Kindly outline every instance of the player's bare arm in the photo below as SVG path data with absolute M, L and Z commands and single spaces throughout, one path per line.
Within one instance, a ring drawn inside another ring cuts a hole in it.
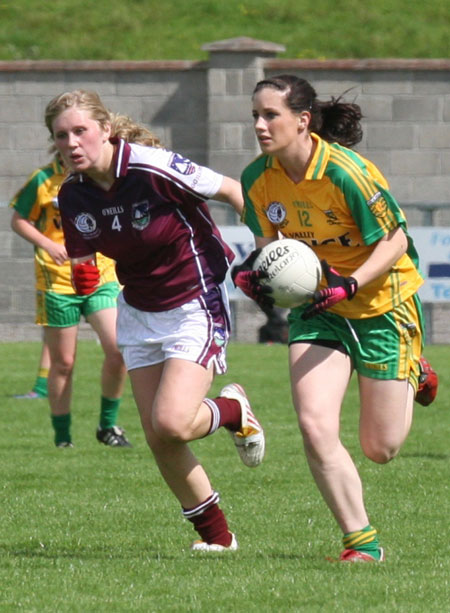
M 352 275 L 357 281 L 358 287 L 362 287 L 374 280 L 389 270 L 392 266 L 407 250 L 408 243 L 406 235 L 401 227 L 397 227 L 382 238 L 376 245 L 372 253 L 368 258 Z
M 68 259 L 67 252 L 64 244 L 57 243 L 46 236 L 35 227 L 33 223 L 23 217 L 15 210 L 12 215 L 11 224 L 11 228 L 20 236 L 35 246 L 45 250 L 50 256 L 56 264 L 61 265 Z
M 229 203 L 234 209 L 239 216 L 242 214 L 244 204 L 241 186 L 240 182 L 224 175 L 222 184 L 219 190 L 215 195 L 214 198 L 222 202 Z
M 89 255 L 77 258 L 72 258 L 71 260 L 71 264 L 73 268 L 76 264 L 85 263 L 83 262 L 93 261 L 95 262 L 96 255 L 97 254 L 93 253 Z

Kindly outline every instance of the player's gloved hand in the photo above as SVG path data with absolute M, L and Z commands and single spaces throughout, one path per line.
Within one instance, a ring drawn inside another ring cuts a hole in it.
M 93 260 L 88 260 L 83 262 L 73 265 L 72 270 L 72 284 L 77 295 L 88 295 L 95 292 L 100 282 L 100 273 L 98 268 Z
M 260 284 L 259 280 L 269 277 L 266 271 L 253 270 L 253 264 L 262 249 L 256 249 L 250 253 L 246 260 L 239 265 L 233 267 L 231 271 L 231 275 L 234 285 L 239 288 L 250 298 L 256 301 L 257 303 L 265 312 L 272 309 L 274 304 L 274 300 L 270 295 L 273 290 L 268 286 Z
M 313 303 L 306 308 L 302 315 L 303 320 L 309 319 L 333 306 L 344 299 L 351 300 L 357 292 L 358 286 L 357 280 L 352 277 L 343 277 L 334 269 L 330 267 L 326 260 L 322 260 L 321 265 L 327 281 L 328 287 L 314 293 L 313 299 Z

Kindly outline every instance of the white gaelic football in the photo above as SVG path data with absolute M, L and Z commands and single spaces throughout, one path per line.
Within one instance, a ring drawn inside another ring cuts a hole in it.
M 268 284 L 273 290 L 272 296 L 277 306 L 285 308 L 292 308 L 300 305 L 309 300 L 317 289 L 322 275 L 320 262 L 313 250 L 304 243 L 293 239 L 283 239 L 272 242 L 264 247 L 254 262 L 253 269 L 268 272 L 268 279 L 261 279 L 261 284 Z

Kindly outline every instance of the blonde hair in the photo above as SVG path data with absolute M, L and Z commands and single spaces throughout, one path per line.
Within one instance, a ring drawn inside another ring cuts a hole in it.
M 117 113 L 110 113 L 111 129 L 111 135 L 121 138 L 127 142 L 132 143 L 155 147 L 162 147 L 160 139 L 144 126 L 135 122 L 129 117 L 125 115 Z
M 109 123 L 111 127 L 111 135 L 119 137 L 130 143 L 142 144 L 147 146 L 160 147 L 162 146 L 159 139 L 148 129 L 142 125 L 135 122 L 127 116 L 122 114 L 110 112 L 104 105 L 99 95 L 95 92 L 83 90 L 73 90 L 75 91 L 62 93 L 51 100 L 47 105 L 45 111 L 45 123 L 51 135 L 51 140 L 54 137 L 52 123 L 64 111 L 73 107 L 88 111 L 92 119 L 98 123 L 102 129 L 106 129 Z M 54 145 L 50 150 L 54 152 Z

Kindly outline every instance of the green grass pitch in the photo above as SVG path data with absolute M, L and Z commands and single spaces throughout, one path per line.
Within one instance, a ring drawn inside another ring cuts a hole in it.
M 417 405 L 412 431 L 398 458 L 386 466 L 377 466 L 362 456 L 357 438 L 357 391 L 353 381 L 346 398 L 342 419 L 342 436 L 361 473 L 369 515 L 388 557 L 384 565 L 331 564 L 325 557 L 337 557 L 341 549 L 341 535 L 313 483 L 306 464 L 290 398 L 285 345 L 230 345 L 228 374 L 215 380 L 212 394 L 233 379 L 244 384 L 267 433 L 267 455 L 260 468 L 246 469 L 240 462 L 229 437 L 223 430 L 192 445 L 222 498 L 221 504 L 241 545 L 237 552 L 219 556 L 193 555 L 188 548 L 195 535 L 191 525 L 182 518 L 178 504 L 163 483 L 144 439 L 128 384 L 119 421 L 134 445 L 132 449 L 111 449 L 98 444 L 94 436 L 98 418 L 100 349 L 95 342 L 81 341 L 79 347 L 74 384 L 73 415 L 74 448 L 62 450 L 53 446 L 47 401 L 15 400 L 12 395 L 28 391 L 34 379 L 40 347 L 38 343 L 0 344 L 1 453 L 0 612 L 165 612 L 329 612 L 344 611 L 427 613 L 449 610 L 450 551 L 448 543 L 450 468 L 449 346 L 429 346 L 424 353 L 441 375 L 438 399 L 428 408 Z

